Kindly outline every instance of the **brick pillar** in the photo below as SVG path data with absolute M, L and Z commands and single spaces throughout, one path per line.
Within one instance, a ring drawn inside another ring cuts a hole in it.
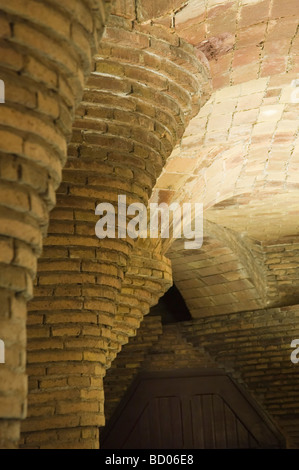
M 0 323 L 0 339 L 4 340 L 6 363 L 0 365 L 0 448 L 13 448 L 17 446 L 19 436 L 20 420 L 26 416 L 26 405 L 27 383 L 25 374 L 26 316 L 26 301 L 32 297 L 32 286 L 36 271 L 36 261 L 41 252 L 42 236 L 46 234 L 49 210 L 55 205 L 55 191 L 61 180 L 61 170 L 66 160 L 67 141 L 70 137 L 74 110 L 82 95 L 84 81 L 90 73 L 92 57 L 96 50 L 98 37 L 102 33 L 105 20 L 104 2 L 75 0 L 62 2 L 54 0 L 46 3 L 28 0 L 0 0 L 0 78 L 5 82 L 5 103 L 0 105 Z
M 114 351 L 112 346 L 110 346 L 116 357 L 122 346 L 128 342 L 129 338 L 135 336 L 145 315 L 149 313 L 151 307 L 157 304 L 159 300 L 172 285 L 172 269 L 170 260 L 163 256 L 150 240 L 146 240 L 139 239 L 132 254 L 127 271 L 125 275 L 118 301 L 117 311 L 115 317 L 114 330 L 117 340 Z
M 63 183 L 58 192 L 57 208 L 52 212 L 48 238 L 45 242 L 44 254 L 39 264 L 35 297 L 29 308 L 28 372 L 30 376 L 29 417 L 23 427 L 24 447 L 98 448 L 98 427 L 104 425 L 103 377 L 119 347 L 118 334 L 114 327 L 117 299 L 132 250 L 133 240 L 129 238 L 99 240 L 95 235 L 95 225 L 100 216 L 95 216 L 95 207 L 102 202 L 109 202 L 116 206 L 118 195 L 127 195 L 127 204 L 134 202 L 147 203 L 153 185 L 173 147 L 183 133 L 188 120 L 200 108 L 202 88 L 206 83 L 206 70 L 194 54 L 193 49 L 163 28 L 146 27 L 143 31 L 138 24 L 112 17 L 96 58 L 95 70 L 88 81 L 81 105 L 78 109 L 68 152 L 69 158 L 63 174 Z

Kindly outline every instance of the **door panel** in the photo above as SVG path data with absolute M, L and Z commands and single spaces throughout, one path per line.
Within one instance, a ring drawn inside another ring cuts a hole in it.
M 130 389 L 108 424 L 101 434 L 101 447 L 108 449 L 186 449 L 279 448 L 284 447 L 283 439 L 270 421 L 263 414 L 252 400 L 226 375 L 204 370 L 194 372 L 178 371 L 163 373 L 140 375 Z

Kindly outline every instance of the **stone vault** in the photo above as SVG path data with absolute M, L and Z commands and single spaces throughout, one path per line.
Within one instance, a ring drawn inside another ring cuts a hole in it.
M 5 344 L 6 364 L 0 364 L 0 446 L 4 448 L 99 448 L 99 431 L 141 364 L 160 369 L 159 361 L 146 359 L 150 350 L 160 351 L 155 339 L 160 326 L 147 314 L 175 281 L 193 319 L 165 329 L 174 342 L 178 340 L 178 363 L 187 368 L 186 354 L 192 363 L 224 368 L 250 392 L 279 427 L 289 446 L 297 447 L 299 403 L 296 391 L 296 366 L 289 361 L 290 343 L 296 337 L 299 299 L 298 182 L 299 154 L 298 125 L 298 0 L 176 0 L 111 0 L 46 0 L 0 0 L 0 78 L 5 84 L 5 103 L 0 104 L 0 335 Z M 107 201 L 117 207 L 118 194 L 126 195 L 128 202 L 204 203 L 204 243 L 200 250 L 185 250 L 183 240 L 114 238 L 99 240 L 95 235 L 96 205 Z M 134 348 L 136 334 L 141 347 Z

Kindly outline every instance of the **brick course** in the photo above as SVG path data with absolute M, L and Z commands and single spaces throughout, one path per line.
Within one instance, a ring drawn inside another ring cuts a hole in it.
M 1 38 L 0 43 L 0 77 L 5 83 L 5 104 L 1 104 L 0 125 L 0 192 L 1 206 L 0 211 L 1 263 L 0 289 L 4 299 L 0 306 L 1 336 L 6 346 L 6 364 L 1 370 L 0 446 L 6 448 L 17 447 L 19 432 L 19 420 L 26 416 L 25 361 L 26 300 L 32 297 L 32 285 L 36 272 L 36 261 L 41 252 L 42 235 L 46 234 L 50 210 L 55 204 L 55 192 L 61 180 L 61 170 L 66 160 L 67 142 L 70 138 L 74 111 L 81 98 L 85 81 L 91 70 L 92 59 L 103 31 L 106 15 L 104 3 L 76 1 L 43 3 L 31 0 L 25 1 L 13 0 L 9 2 L 0 1 Z M 20 330 L 23 334 L 10 338 L 9 328 Z M 21 391 L 18 387 L 20 380 L 24 385 Z

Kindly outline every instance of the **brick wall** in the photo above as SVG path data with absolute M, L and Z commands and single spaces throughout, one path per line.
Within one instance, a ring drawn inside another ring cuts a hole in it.
M 220 368 L 233 377 L 255 400 L 283 434 L 287 440 L 288 447 L 298 447 L 298 403 L 296 390 L 298 386 L 298 365 L 291 363 L 290 355 L 293 350 L 290 346 L 292 340 L 299 337 L 298 323 L 299 307 L 294 306 L 220 315 L 173 324 L 162 325 L 160 316 L 146 316 L 136 336 L 130 340 L 113 363 L 104 380 L 105 398 L 105 412 L 108 419 L 110 418 L 136 376 L 140 371 L 157 371 L 204 367 Z
M 26 416 L 26 399 L 27 387 L 25 375 L 26 313 L 26 301 L 32 297 L 34 279 L 36 272 L 36 261 L 41 252 L 42 236 L 46 234 L 48 223 L 48 214 L 55 204 L 55 192 L 61 180 L 61 170 L 66 161 L 66 146 L 71 134 L 74 109 L 81 99 L 84 83 L 90 72 L 92 59 L 103 31 L 106 15 L 105 2 L 92 0 L 85 2 L 79 0 L 60 2 L 56 1 L 46 2 L 12 0 L 0 2 L 0 77 L 5 83 L 5 104 L 1 104 L 0 125 L 0 244 L 1 248 L 0 257 L 0 331 L 6 347 L 6 365 L 1 367 L 0 392 L 1 399 L 0 412 L 0 447 L 16 447 L 19 435 L 19 420 Z
M 297 398 L 298 376 L 298 365 L 291 363 L 290 355 L 293 350 L 290 346 L 292 340 L 299 337 L 298 321 L 299 311 L 298 305 L 292 306 L 229 314 L 194 320 L 188 323 L 181 323 L 181 330 L 185 338 L 192 343 L 195 347 L 199 346 L 205 349 L 218 364 L 223 367 L 245 386 L 263 407 L 274 419 L 286 437 L 290 447 L 298 447 L 298 402 Z
M 124 346 L 121 352 L 113 363 L 104 380 L 105 400 L 105 414 L 108 421 L 127 390 L 139 372 L 144 371 L 157 371 L 192 368 L 211 367 L 218 367 L 214 361 L 206 351 L 200 347 L 195 348 L 182 334 L 180 324 L 174 324 L 164 325 L 162 324 L 160 315 L 150 316 L 145 317 L 136 336 L 130 339 L 129 343 Z

